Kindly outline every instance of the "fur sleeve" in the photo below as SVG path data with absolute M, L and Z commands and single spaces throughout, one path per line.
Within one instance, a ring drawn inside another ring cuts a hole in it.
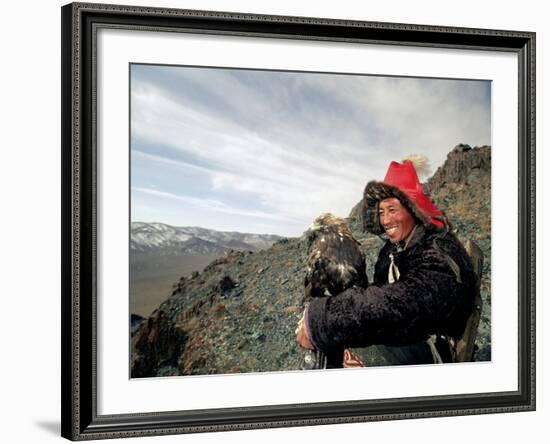
M 396 345 L 403 345 L 415 343 L 434 333 L 443 333 L 448 316 L 464 301 L 464 293 L 455 275 L 441 254 L 428 248 L 411 260 L 409 271 L 396 283 L 369 287 L 365 289 L 354 287 L 332 298 L 319 298 L 311 302 L 309 309 L 309 328 L 315 342 L 321 350 L 326 351 L 343 347 L 363 347 L 375 344 Z

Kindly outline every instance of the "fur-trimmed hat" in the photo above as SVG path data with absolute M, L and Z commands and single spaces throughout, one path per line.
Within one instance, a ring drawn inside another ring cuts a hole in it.
M 397 198 L 409 211 L 418 222 L 424 225 L 430 225 L 439 229 L 445 227 L 445 222 L 441 213 L 425 193 L 419 180 L 413 163 L 409 160 L 404 160 L 402 164 L 392 160 L 383 182 L 373 181 L 368 183 L 364 191 L 363 222 L 364 230 L 376 234 L 380 234 L 384 231 L 379 221 L 378 208 L 379 202 L 387 198 Z

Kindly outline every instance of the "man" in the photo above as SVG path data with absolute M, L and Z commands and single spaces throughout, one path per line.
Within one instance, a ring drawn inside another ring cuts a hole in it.
M 297 341 L 302 347 L 328 351 L 352 347 L 364 347 L 381 344 L 390 364 L 412 364 L 448 362 L 452 360 L 448 340 L 460 336 L 472 311 L 477 282 L 469 256 L 456 238 L 449 230 L 448 223 L 424 192 L 412 163 L 407 161 L 402 163 L 392 162 L 383 182 L 372 181 L 367 184 L 364 194 L 363 223 L 365 230 L 375 234 L 385 234 L 387 241 L 380 251 L 374 272 L 374 283 L 365 289 L 354 287 L 330 298 L 317 298 L 309 304 L 297 329 Z

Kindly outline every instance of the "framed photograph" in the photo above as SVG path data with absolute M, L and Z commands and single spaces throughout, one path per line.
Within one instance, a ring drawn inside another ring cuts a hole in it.
M 62 436 L 78 440 L 535 410 L 535 34 L 526 32 L 109 5 L 74 3 L 62 7 Z

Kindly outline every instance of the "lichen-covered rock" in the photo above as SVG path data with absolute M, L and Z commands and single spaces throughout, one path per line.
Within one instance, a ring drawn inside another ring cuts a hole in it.
M 185 343 L 185 333 L 173 320 L 167 313 L 159 309 L 154 312 L 146 321 L 142 322 L 132 338 L 132 348 L 131 371 L 132 377 L 144 377 L 151 376 L 157 373 L 162 366 L 168 365 L 178 358 Z
M 491 166 L 491 148 L 488 146 L 476 147 L 472 148 L 468 145 L 460 144 L 455 147 L 448 155 L 444 165 L 438 168 L 434 175 L 428 180 L 427 187 L 427 192 L 433 192 L 437 190 L 442 189 L 449 183 L 470 185 L 475 186 L 475 183 L 470 184 L 470 180 L 483 176 L 490 176 Z

